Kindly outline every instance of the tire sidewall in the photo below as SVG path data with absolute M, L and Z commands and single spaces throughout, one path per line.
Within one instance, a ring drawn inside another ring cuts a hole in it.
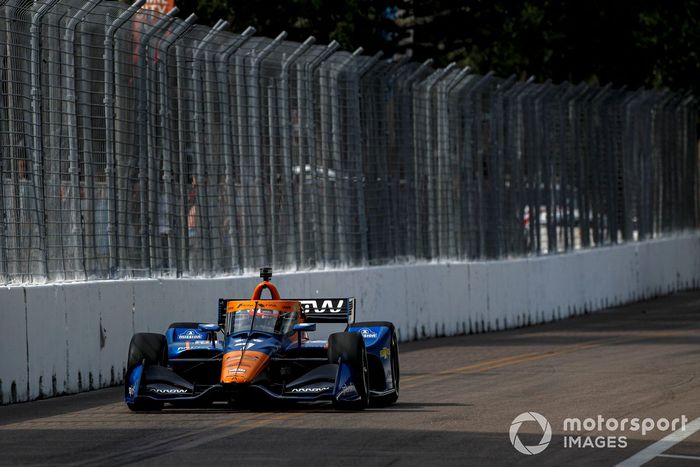
M 155 333 L 137 333 L 132 338 L 129 347 L 127 365 L 127 369 L 124 380 L 125 392 L 125 398 L 128 393 L 129 381 L 130 374 L 137 365 L 144 363 L 146 366 L 151 365 L 159 365 L 163 366 L 167 365 L 168 353 L 167 341 L 164 335 Z M 133 411 L 160 411 L 163 407 L 163 402 L 143 400 L 138 400 L 131 404 L 127 404 L 128 408 Z
M 334 401 L 334 403 L 338 408 L 362 409 L 368 406 L 369 400 L 369 372 L 367 351 L 362 337 L 359 333 L 353 332 L 352 333 L 345 332 L 341 333 L 336 333 L 329 336 L 329 360 L 333 363 L 338 363 L 338 359 L 350 367 L 352 378 L 357 392 L 361 399 L 353 402 Z
M 164 335 L 155 333 L 136 333 L 132 338 L 129 347 L 127 370 L 127 374 L 137 365 L 145 361 L 146 365 L 156 365 L 167 366 L 167 341 Z

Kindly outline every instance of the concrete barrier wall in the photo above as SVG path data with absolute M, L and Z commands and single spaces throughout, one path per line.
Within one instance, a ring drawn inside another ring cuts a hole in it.
M 275 274 L 274 281 L 284 297 L 353 296 L 357 298 L 357 320 L 388 320 L 396 323 L 401 341 L 441 336 L 497 330 L 548 321 L 695 287 L 700 283 L 700 234 L 690 234 L 672 238 L 551 256 L 487 262 L 415 264 L 354 269 Z M 0 288 L 0 404 L 88 390 L 118 384 L 123 380 L 128 343 L 133 332 L 163 332 L 172 321 L 216 321 L 217 297 L 248 297 L 259 280 L 256 276 L 227 278 L 109 281 Z

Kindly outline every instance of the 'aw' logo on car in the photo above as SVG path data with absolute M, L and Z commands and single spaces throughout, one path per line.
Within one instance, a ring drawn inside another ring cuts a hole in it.
M 337 300 L 325 299 L 327 300 L 300 300 L 301 305 L 304 313 L 322 313 L 326 312 L 333 313 L 341 313 L 343 310 L 344 300 L 341 299 Z

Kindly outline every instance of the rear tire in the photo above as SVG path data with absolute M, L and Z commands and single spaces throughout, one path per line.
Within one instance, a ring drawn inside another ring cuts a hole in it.
M 131 372 L 138 364 L 145 363 L 145 366 L 152 365 L 166 366 L 168 360 L 167 345 L 167 341 L 164 335 L 153 333 L 136 333 L 132 338 L 129 347 L 127 366 L 127 370 L 125 378 L 125 397 L 128 393 L 128 386 L 129 376 Z M 128 408 L 133 411 L 160 411 L 163 407 L 163 402 L 144 400 L 139 400 L 131 404 L 127 403 Z
M 331 334 L 329 338 L 328 352 L 329 362 L 334 363 L 342 362 L 350 365 L 353 380 L 355 387 L 360 399 L 352 402 L 334 400 L 333 404 L 337 409 L 346 410 L 361 410 L 367 407 L 369 402 L 369 370 L 367 358 L 367 353 L 362 336 L 357 333 L 340 332 Z

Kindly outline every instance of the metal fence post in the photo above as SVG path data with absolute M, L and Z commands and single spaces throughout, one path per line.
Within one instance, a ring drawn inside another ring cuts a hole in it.
M 363 135 L 361 117 L 361 99 L 363 98 L 361 90 L 361 84 L 362 80 L 379 62 L 383 52 L 377 52 L 374 56 L 370 57 L 357 69 L 356 78 L 357 91 L 356 92 L 357 98 L 353 103 L 356 108 L 354 111 L 355 140 L 356 144 L 353 151 L 356 161 L 355 173 L 357 177 L 357 187 L 356 191 L 357 203 L 357 210 L 360 251 L 358 264 L 364 266 L 368 264 L 370 259 L 368 233 L 367 208 L 365 194 L 365 186 L 368 182 L 365 175 Z
M 270 229 L 268 225 L 268 214 L 266 210 L 265 196 L 263 184 L 261 138 L 261 121 L 260 112 L 261 108 L 260 93 L 260 67 L 262 62 L 282 41 L 286 37 L 287 33 L 283 31 L 271 42 L 264 47 L 262 51 L 253 55 L 248 78 L 248 106 L 250 113 L 250 119 L 248 125 L 250 129 L 250 141 L 253 170 L 252 179 L 254 196 L 256 201 L 253 215 L 258 220 L 253 230 L 252 244 L 255 257 L 263 264 L 269 263 L 272 254 L 270 246 Z
M 506 234 L 506 249 L 511 254 L 524 254 L 526 246 L 526 229 L 524 225 L 523 190 L 524 183 L 522 165 L 523 149 L 522 102 L 522 96 L 527 90 L 529 82 L 516 82 L 503 95 L 504 128 L 503 163 L 508 170 L 504 173 L 506 188 L 504 198 L 505 211 L 504 216 L 504 221 L 508 227 Z
M 79 134 L 79 141 L 81 168 L 81 218 L 83 234 L 84 264 L 87 278 L 94 276 L 99 269 L 96 244 L 95 187 L 95 179 L 94 166 L 96 162 L 94 142 L 96 136 L 94 130 L 95 121 L 92 117 L 90 78 L 91 45 L 89 41 L 93 40 L 86 27 L 88 25 L 83 20 L 77 28 L 80 39 L 79 55 L 81 64 L 77 67 L 76 98 Z
M 428 59 L 423 62 L 406 78 L 403 92 L 407 93 L 406 103 L 410 110 L 410 122 L 406 125 L 410 131 L 410 136 L 406 138 L 411 144 L 407 144 L 404 154 L 406 165 L 409 169 L 407 177 L 408 198 L 406 206 L 408 216 L 407 248 L 415 258 L 420 256 L 419 250 L 422 237 L 419 224 L 420 220 L 418 195 L 419 181 L 419 170 L 417 149 L 419 145 L 419 126 L 417 112 L 418 107 L 417 92 L 418 87 L 425 77 L 420 77 L 428 71 L 434 60 Z
M 318 220 L 319 240 L 315 249 L 325 266 L 336 258 L 334 250 L 333 228 L 334 224 L 331 220 L 332 213 L 330 207 L 331 201 L 329 193 L 332 159 L 330 143 L 329 139 L 332 139 L 332 121 L 331 94 L 330 87 L 332 63 L 328 60 L 319 64 L 318 98 L 318 137 L 321 149 L 312 153 L 312 170 L 317 180 L 317 193 L 315 206 Z
M 236 206 L 238 202 L 238 198 L 235 193 L 234 162 L 235 152 L 232 131 L 234 123 L 231 110 L 232 102 L 230 94 L 228 69 L 230 57 L 247 41 L 255 34 L 255 28 L 248 27 L 245 31 L 221 52 L 217 57 L 218 63 L 217 67 L 223 144 L 223 153 L 225 172 L 225 188 L 227 204 L 226 212 L 228 223 L 227 234 L 231 253 L 230 264 L 231 271 L 241 273 L 243 269 L 243 253 L 240 248 L 238 217 L 236 213 Z
M 438 230 L 437 241 L 438 252 L 441 257 L 454 258 L 456 254 L 456 229 L 454 223 L 455 215 L 450 206 L 452 198 L 450 194 L 452 190 L 448 190 L 446 178 L 451 174 L 450 165 L 450 139 L 449 108 L 448 101 L 450 90 L 458 84 L 469 71 L 468 66 L 451 75 L 445 74 L 446 79 L 439 81 L 436 103 L 437 121 L 437 208 L 438 219 L 437 226 Z
M 340 89 L 340 76 L 351 64 L 356 63 L 363 50 L 362 46 L 353 52 L 344 62 L 337 67 L 331 81 L 331 121 L 332 161 L 335 166 L 335 177 L 334 184 L 335 188 L 334 199 L 335 203 L 336 233 L 334 237 L 338 250 L 338 258 L 341 265 L 346 266 L 351 263 L 348 251 L 348 243 L 347 226 L 351 221 L 351 211 L 349 201 L 350 184 L 346 187 L 342 186 L 347 178 L 351 180 L 351 175 L 347 169 L 347 164 L 342 164 L 342 150 L 341 146 L 342 132 L 340 120 L 341 116 Z M 342 190 L 347 187 L 347 191 Z
M 312 208 L 312 219 L 306 217 L 307 203 L 305 199 L 306 181 L 307 174 L 304 153 L 305 148 L 309 158 L 310 180 L 314 183 L 316 176 L 316 167 L 312 162 L 315 157 L 315 149 L 314 118 L 312 106 L 313 102 L 313 94 L 310 87 L 315 69 L 338 49 L 339 44 L 333 40 L 320 54 L 313 59 L 303 64 L 303 68 L 297 64 L 297 96 L 300 131 L 299 146 L 299 167 L 300 173 L 298 209 L 299 243 L 301 262 L 304 266 L 311 258 L 316 265 L 320 261 L 315 250 L 312 258 L 307 257 L 306 238 L 306 224 L 311 224 L 311 241 L 312 245 L 318 245 L 320 241 L 319 222 L 316 202 Z
M 139 78 L 137 84 L 137 105 L 138 109 L 137 128 L 137 145 L 139 149 L 139 171 L 141 255 L 141 264 L 143 269 L 148 271 L 149 276 L 152 275 L 155 265 L 154 241 L 152 237 L 153 231 L 152 225 L 153 219 L 153 212 L 151 198 L 155 196 L 155 190 L 153 186 L 155 182 L 152 172 L 152 168 L 155 164 L 151 161 L 153 154 L 148 141 L 148 122 L 149 102 L 147 88 L 148 81 L 147 62 L 147 49 L 151 38 L 173 20 L 174 16 L 180 11 L 175 7 L 157 21 L 155 25 L 141 36 L 138 52 L 138 64 Z
M 178 168 L 179 178 L 178 183 L 179 235 L 178 262 L 179 266 L 178 275 L 182 275 L 186 271 L 190 271 L 190 264 L 188 252 L 188 217 L 186 188 L 189 181 L 186 177 L 185 163 L 186 155 L 185 135 L 186 117 L 186 110 L 184 109 L 187 77 L 185 71 L 186 70 L 184 52 L 184 47 L 178 44 L 176 47 L 176 79 L 177 123 L 177 137 L 178 145 L 177 149 L 178 159 Z
M 84 278 L 86 274 L 82 234 L 80 179 L 78 139 L 77 104 L 75 51 L 75 40 L 76 30 L 82 20 L 99 4 L 101 0 L 88 0 L 70 19 L 66 27 L 64 38 L 63 62 L 66 68 L 64 76 L 64 88 L 66 92 L 66 103 L 65 116 L 68 133 L 70 186 L 71 236 L 73 237 L 73 269 L 76 274 L 81 270 Z
M 6 111 L 5 128 L 0 136 L 4 136 L 3 144 L 8 162 L 3 164 L 10 168 L 3 180 L 2 189 L 5 203 L 3 220 L 6 232 L 5 254 L 8 274 L 15 279 L 21 279 L 27 270 L 23 257 L 26 253 L 27 238 L 23 236 L 22 219 L 22 175 L 20 171 L 20 164 L 24 163 L 23 158 L 26 148 L 24 134 L 25 111 L 22 101 L 24 82 L 20 77 L 26 67 L 22 57 L 25 48 L 18 43 L 23 40 L 22 27 L 24 23 L 21 15 L 24 9 L 19 1 L 9 0 L 6 6 L 8 17 L 4 25 L 6 32 L 7 41 L 3 48 L 4 60 L 2 69 L 3 79 L 2 95 Z
M 5 186 L 6 177 L 4 163 L 0 163 L 0 182 L 3 186 L 0 186 L 0 279 L 4 283 L 10 283 L 12 279 L 9 270 L 7 244 L 6 217 L 5 213 L 8 208 L 6 203 Z M 4 94 L 0 88 L 0 132 L 4 132 L 4 128 L 7 118 L 5 117 L 7 109 L 4 99 Z M 9 31 L 8 24 L 10 23 L 6 21 L 0 36 L 0 40 L 5 39 L 9 45 Z M 7 70 L 0 68 L 0 79 L 6 79 Z M 0 0 L 0 9 L 4 14 L 6 0 Z M 0 156 L 5 157 L 5 152 L 0 146 Z M 4 53 L 1 53 L 0 59 L 5 59 Z M 5 143 L 0 136 L 0 144 Z M 3 49 L 6 45 L 3 42 Z
M 41 28 L 43 18 L 59 0 L 49 0 L 45 3 L 42 3 L 33 15 L 30 29 L 31 37 L 31 88 L 32 110 L 32 141 L 33 175 L 35 208 L 39 233 L 39 247 L 41 251 L 41 269 L 39 273 L 48 279 L 48 263 L 47 236 L 45 220 L 44 168 L 43 170 L 44 151 L 42 127 L 43 123 L 42 116 L 41 58 L 42 43 L 41 36 Z
M 191 14 L 185 21 L 177 25 L 171 33 L 170 37 L 162 38 L 157 48 L 160 52 L 162 57 L 158 67 L 159 95 L 159 110 L 161 126 L 163 170 L 164 197 L 162 201 L 163 209 L 168 211 L 158 213 L 159 229 L 162 222 L 166 221 L 167 237 L 167 267 L 170 273 L 177 271 L 178 267 L 174 232 L 175 228 L 172 218 L 172 201 L 174 197 L 172 189 L 173 178 L 172 173 L 173 168 L 172 155 L 173 150 L 172 137 L 172 123 L 173 119 L 168 78 L 169 56 L 171 47 L 186 33 L 191 29 L 197 19 L 196 14 Z M 160 219 L 161 215 L 166 219 Z
M 317 246 L 317 250 L 325 263 L 337 262 L 339 258 L 337 252 L 339 246 L 345 241 L 341 218 L 342 212 L 340 207 L 341 187 L 343 174 L 340 164 L 339 131 L 340 133 L 337 81 L 340 70 L 345 67 L 347 63 L 361 54 L 363 49 L 359 48 L 344 62 L 339 65 L 327 60 L 319 65 L 319 127 L 320 149 L 318 156 L 313 158 L 314 161 L 320 160 L 321 168 L 314 171 L 316 176 L 320 175 L 319 183 L 321 196 L 317 196 L 320 231 L 320 242 Z M 333 184 L 333 196 L 331 193 L 330 184 Z
M 241 233 L 238 241 L 241 252 L 241 269 L 255 267 L 255 258 L 251 255 L 253 238 L 251 225 L 252 219 L 251 201 L 248 172 L 245 162 L 246 158 L 244 156 L 247 152 L 248 131 L 247 118 L 250 110 L 246 104 L 247 99 L 246 90 L 246 81 L 244 61 L 252 52 L 248 52 L 245 57 L 238 54 L 233 55 L 235 83 L 236 90 L 235 95 L 235 107 L 237 133 L 234 139 L 238 155 L 237 159 L 238 167 L 237 173 L 240 178 L 240 194 L 237 198 L 241 201 L 239 229 Z
M 292 182 L 293 178 L 292 168 L 293 156 L 291 147 L 292 143 L 291 131 L 294 125 L 294 119 L 290 113 L 290 93 L 289 70 L 292 64 L 302 56 L 315 42 L 315 37 L 309 37 L 288 56 L 283 58 L 282 63 L 279 83 L 280 117 L 282 152 L 281 156 L 284 176 L 285 180 L 284 187 L 286 206 L 286 226 L 289 237 L 287 253 L 283 262 L 287 267 L 298 269 L 302 262 L 299 238 L 301 226 L 294 218 L 295 207 Z M 300 174 L 299 183 L 303 185 L 304 174 L 303 167 L 300 166 Z M 301 83 L 297 83 L 298 88 Z
M 428 244 L 428 259 L 436 259 L 438 256 L 439 215 L 436 211 L 437 207 L 436 197 L 440 197 L 440 193 L 430 187 L 439 186 L 435 183 L 434 165 L 437 165 L 439 158 L 439 154 L 436 155 L 433 146 L 433 127 L 435 126 L 438 131 L 439 123 L 434 121 L 432 117 L 433 110 L 431 104 L 432 92 L 435 87 L 456 65 L 453 61 L 448 66 L 433 73 L 428 81 L 424 94 L 425 107 L 424 108 L 426 148 L 424 166 L 426 170 L 427 202 L 427 222 Z
M 204 118 L 203 111 L 204 99 L 202 79 L 202 64 L 199 56 L 210 41 L 222 30 L 229 26 L 227 21 L 219 20 L 217 23 L 199 43 L 193 52 L 192 61 L 192 72 L 194 113 L 193 117 L 195 138 L 195 170 L 197 182 L 197 197 L 196 202 L 197 208 L 197 224 L 201 232 L 202 263 L 201 268 L 202 272 L 210 272 L 212 263 L 211 248 L 211 235 L 209 221 L 209 213 L 207 199 L 207 189 L 204 177 L 205 170 L 204 141 Z M 200 265 L 196 265 L 195 269 L 200 269 Z
M 145 4 L 146 0 L 137 0 L 119 15 L 110 25 L 106 32 L 104 47 L 104 67 L 105 94 L 104 98 L 105 110 L 105 142 L 106 162 L 105 173 L 108 190 L 107 218 L 108 226 L 109 271 L 108 278 L 114 277 L 119 266 L 118 244 L 120 240 L 117 234 L 117 191 L 116 187 L 115 128 L 114 122 L 116 117 L 114 109 L 115 101 L 115 82 L 114 45 L 116 32 Z
M 318 137 L 320 150 L 312 152 L 312 162 L 311 167 L 315 181 L 316 197 L 315 195 L 316 220 L 315 224 L 319 234 L 315 249 L 316 255 L 316 267 L 322 264 L 326 266 L 332 257 L 330 237 L 329 197 L 328 195 L 329 173 L 328 155 L 330 151 L 328 145 L 328 119 L 327 114 L 329 110 L 329 85 L 328 60 L 319 64 L 318 97 Z

